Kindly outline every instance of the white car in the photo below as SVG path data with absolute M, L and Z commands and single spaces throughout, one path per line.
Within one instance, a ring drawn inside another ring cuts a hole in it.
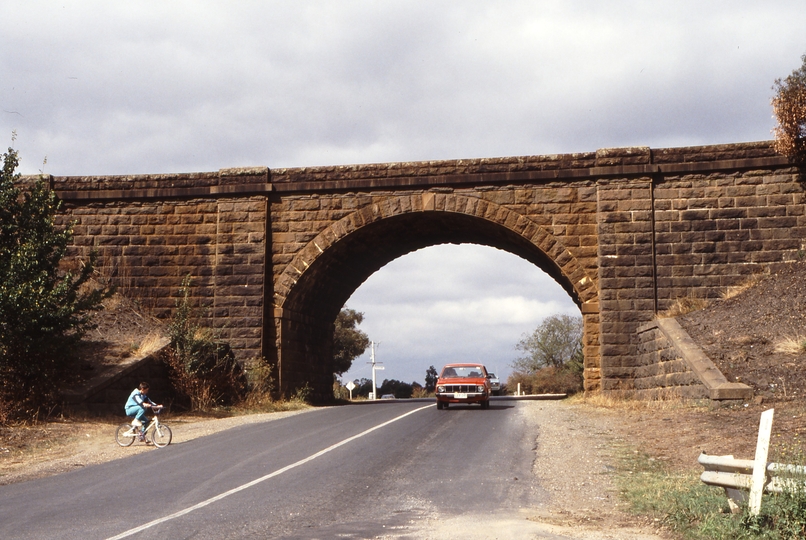
M 488 377 L 490 382 L 491 390 L 494 395 L 499 395 L 501 388 L 501 384 L 499 380 L 494 373 L 488 371 Z

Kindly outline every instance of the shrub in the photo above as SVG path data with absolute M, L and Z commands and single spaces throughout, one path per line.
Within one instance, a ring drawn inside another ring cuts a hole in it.
M 3 156 L 3 168 L 0 172 L 0 424 L 9 420 L 34 418 L 57 405 L 59 387 L 72 378 L 77 346 L 85 332 L 91 328 L 90 313 L 99 308 L 102 300 L 112 292 L 91 280 L 94 271 L 95 255 L 91 256 L 76 273 L 64 270 L 62 260 L 72 239 L 72 226 L 61 228 L 56 225 L 56 218 L 62 204 L 41 178 L 31 185 L 21 186 L 20 175 L 15 173 L 19 160 L 16 152 L 10 148 Z
M 246 392 L 237 406 L 249 410 L 262 410 L 273 409 L 274 403 L 275 380 L 274 375 L 274 366 L 266 362 L 264 358 L 260 358 L 246 363 L 246 367 L 244 371 L 246 382 Z
M 312 389 L 306 381 L 304 386 L 296 389 L 290 400 L 290 401 L 294 402 L 305 403 L 310 403 L 312 398 Z
M 334 380 L 333 385 L 333 395 L 336 400 L 349 400 L 350 396 L 350 391 L 337 380 Z
M 773 132 L 775 139 L 774 144 L 776 151 L 791 158 L 799 164 L 806 162 L 806 55 L 802 56 L 803 65 L 784 79 L 776 79 L 774 87 L 776 94 L 772 100 L 773 110 L 778 123 Z
M 244 396 L 247 389 L 247 379 L 242 369 L 235 359 L 229 345 L 216 339 L 210 331 L 200 328 L 194 321 L 189 295 L 190 287 L 190 277 L 186 277 L 182 284 L 176 310 L 169 328 L 171 342 L 169 350 L 165 353 L 164 358 L 171 375 L 171 382 L 178 394 L 187 400 L 192 410 L 205 411 L 219 405 L 229 405 L 239 402 Z
M 195 360 L 190 362 L 174 348 L 169 348 L 164 354 L 163 359 L 168 366 L 172 385 L 179 396 L 192 411 L 207 411 L 217 406 L 236 404 L 246 393 L 246 380 L 228 345 L 207 340 L 208 338 L 198 340 L 205 342 L 204 353 L 197 355 Z
M 515 390 L 520 382 L 522 392 L 530 394 L 540 394 L 544 393 L 557 394 L 575 394 L 583 389 L 583 378 L 581 372 L 565 367 L 552 367 L 543 368 L 531 373 L 516 371 L 511 374 L 507 380 L 506 387 Z

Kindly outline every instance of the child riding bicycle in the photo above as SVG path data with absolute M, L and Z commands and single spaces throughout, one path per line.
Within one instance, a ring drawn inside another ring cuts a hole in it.
M 130 395 L 126 403 L 125 408 L 126 416 L 133 417 L 132 424 L 133 428 L 139 428 L 139 440 L 144 440 L 145 430 L 147 422 L 146 411 L 151 408 L 160 408 L 163 406 L 155 404 L 147 395 L 150 385 L 146 382 L 141 382 L 139 386 Z

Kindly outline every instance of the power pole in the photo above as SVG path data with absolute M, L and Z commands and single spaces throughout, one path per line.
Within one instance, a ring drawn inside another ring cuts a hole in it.
M 371 361 L 370 363 L 372 367 L 372 379 L 373 387 L 371 395 L 372 400 L 378 399 L 377 393 L 376 374 L 376 370 L 383 370 L 384 366 L 380 365 L 379 366 L 380 362 L 376 362 L 375 357 L 375 342 L 371 342 Z M 380 345 L 380 343 L 377 344 Z

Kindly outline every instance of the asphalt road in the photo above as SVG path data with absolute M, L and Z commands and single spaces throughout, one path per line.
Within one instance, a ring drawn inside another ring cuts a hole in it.
M 531 473 L 536 432 L 525 420 L 521 403 L 495 400 L 488 411 L 475 406 L 437 411 L 433 401 L 399 401 L 325 408 L 266 423 L 246 425 L 188 442 L 48 478 L 0 487 L 0 538 L 93 538 L 371 538 L 381 536 L 403 538 L 427 520 L 464 516 L 482 517 L 535 505 L 543 496 Z

